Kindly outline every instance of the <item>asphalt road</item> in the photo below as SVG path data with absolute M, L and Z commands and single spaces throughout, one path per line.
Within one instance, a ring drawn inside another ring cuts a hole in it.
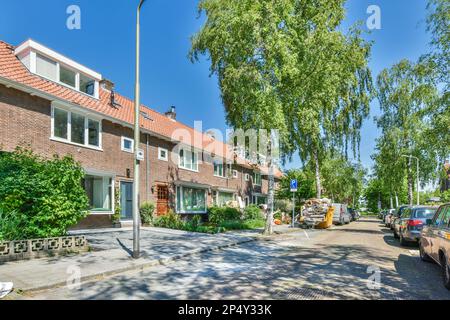
M 214 252 L 209 252 L 174 262 L 168 265 L 151 267 L 142 271 L 129 272 L 109 278 L 81 284 L 79 288 L 71 289 L 65 287 L 19 296 L 23 299 L 292 299 L 296 300 L 315 299 L 450 299 L 450 292 L 443 287 L 439 266 L 421 261 L 416 247 L 401 248 L 391 232 L 382 226 L 379 220 L 371 219 L 363 219 L 345 226 L 338 226 L 326 231 L 303 231 L 282 235 L 275 240 L 251 242 L 240 246 Z

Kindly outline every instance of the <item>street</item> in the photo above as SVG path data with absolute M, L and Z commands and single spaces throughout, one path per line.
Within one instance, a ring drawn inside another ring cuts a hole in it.
M 108 278 L 80 284 L 80 288 L 70 289 L 65 287 L 13 296 L 19 299 L 291 299 L 295 300 L 314 299 L 450 299 L 450 292 L 443 287 L 439 266 L 420 261 L 417 247 L 401 248 L 390 231 L 374 218 L 364 218 L 359 221 L 343 226 L 336 226 L 329 230 L 303 230 L 281 235 L 270 240 L 260 240 L 221 250 L 203 253 L 173 262 L 167 265 L 150 267 L 141 271 L 130 271 Z

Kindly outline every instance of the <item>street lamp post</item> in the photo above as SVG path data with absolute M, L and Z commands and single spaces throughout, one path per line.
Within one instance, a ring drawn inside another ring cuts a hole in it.
M 135 93 L 134 112 L 135 110 L 134 133 L 134 172 L 133 195 L 133 251 L 132 255 L 136 260 L 140 255 L 140 228 L 139 205 L 139 194 L 140 190 L 139 186 L 140 178 L 140 160 L 138 160 L 138 155 L 140 143 L 140 129 L 139 125 L 140 111 L 140 14 L 141 8 L 145 0 L 141 0 L 137 9 L 136 32 L 136 48 Z
M 420 186 L 419 175 L 419 158 L 416 157 L 411 155 L 402 155 L 402 157 L 412 158 L 416 160 L 417 164 L 417 205 L 420 205 L 420 197 L 419 190 Z

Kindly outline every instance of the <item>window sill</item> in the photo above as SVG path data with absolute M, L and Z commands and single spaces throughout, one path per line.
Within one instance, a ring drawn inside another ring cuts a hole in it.
M 53 141 L 67 144 L 75 146 L 80 147 L 97 151 L 103 152 L 103 149 L 99 147 L 92 146 L 80 144 L 68 141 L 68 140 L 63 139 L 55 137 L 50 137 L 50 140 Z
M 179 166 L 178 167 L 179 169 L 186 170 L 187 171 L 199 173 L 199 170 L 195 170 L 187 168 L 186 168 Z
M 92 215 L 111 215 L 114 213 L 111 211 L 98 211 L 92 210 L 94 211 L 89 211 L 89 214 Z
M 227 177 L 218 175 L 214 175 L 214 177 L 225 179 L 229 178 Z

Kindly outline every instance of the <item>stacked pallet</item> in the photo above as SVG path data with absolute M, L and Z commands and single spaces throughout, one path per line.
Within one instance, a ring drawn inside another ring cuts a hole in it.
M 302 215 L 304 216 L 304 221 L 308 226 L 312 227 L 321 222 L 324 221 L 327 213 L 332 204 L 330 199 L 318 199 L 312 198 L 314 199 L 309 199 L 305 201 L 304 207 L 302 211 Z

